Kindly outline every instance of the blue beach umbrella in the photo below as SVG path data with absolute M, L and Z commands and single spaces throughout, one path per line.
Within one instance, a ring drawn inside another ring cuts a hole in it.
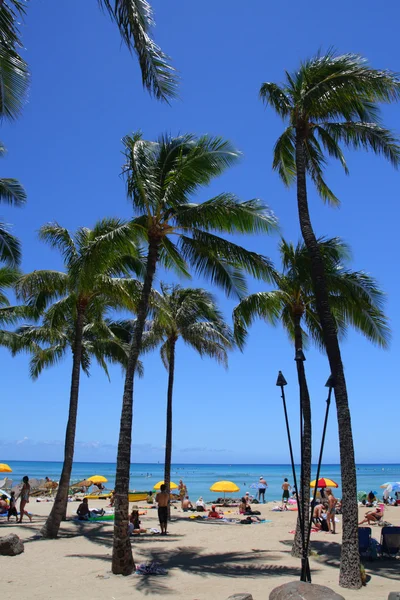
M 251 488 L 249 489 L 260 489 L 260 485 L 257 481 L 256 483 L 252 483 L 249 487 Z M 262 485 L 261 487 L 263 487 Z
M 390 492 L 400 492 L 400 482 L 392 482 L 386 489 Z

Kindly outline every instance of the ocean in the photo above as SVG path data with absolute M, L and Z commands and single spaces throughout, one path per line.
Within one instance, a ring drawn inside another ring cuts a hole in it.
M 220 494 L 211 493 L 209 489 L 214 482 L 221 480 L 227 480 L 235 482 L 241 490 L 238 494 L 243 494 L 248 491 L 253 494 L 257 491 L 250 487 L 262 476 L 268 481 L 268 487 L 265 500 L 273 501 L 281 498 L 281 487 L 284 477 L 288 478 L 289 482 L 293 485 L 293 479 L 290 465 L 249 465 L 241 464 L 237 465 L 217 464 L 172 464 L 171 479 L 177 484 L 181 478 L 186 485 L 191 499 L 195 500 L 201 495 L 206 501 L 216 499 Z M 357 490 L 382 492 L 379 486 L 389 481 L 400 481 L 400 464 L 359 464 L 357 468 Z M 14 484 L 19 483 L 23 476 L 27 475 L 31 478 L 43 478 L 47 476 L 54 480 L 59 480 L 63 463 L 59 462 L 7 461 L 14 472 L 6 476 L 13 480 Z M 130 475 L 130 489 L 140 491 L 151 490 L 156 483 L 163 479 L 163 464 L 139 463 L 132 463 Z M 72 481 L 78 481 L 94 475 L 103 475 L 108 479 L 107 488 L 112 490 L 115 479 L 115 463 L 93 463 L 77 462 L 73 464 Z M 321 470 L 321 476 L 328 477 L 338 483 L 337 497 L 341 497 L 341 489 L 340 466 L 324 464 Z M 316 466 L 313 466 L 313 479 L 316 474 Z M 0 473 L 0 479 L 6 474 Z

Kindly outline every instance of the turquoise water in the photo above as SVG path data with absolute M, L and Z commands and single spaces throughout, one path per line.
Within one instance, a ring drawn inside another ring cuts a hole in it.
M 266 500 L 275 500 L 281 498 L 281 485 L 284 477 L 288 478 L 290 483 L 293 484 L 290 465 L 228 465 L 174 464 L 172 468 L 172 480 L 177 484 L 181 478 L 185 483 L 192 500 L 202 495 L 207 500 L 215 499 L 219 495 L 209 491 L 210 486 L 216 481 L 221 480 L 234 481 L 240 488 L 240 495 L 248 491 L 254 494 L 256 490 L 250 488 L 251 484 L 257 482 L 261 475 L 268 481 L 268 489 L 266 495 Z M 368 491 L 373 490 L 381 494 L 380 485 L 389 481 L 400 481 L 400 464 L 371 464 L 357 466 L 357 476 L 358 490 Z M 47 476 L 55 480 L 59 479 L 63 463 L 57 462 L 6 461 L 14 471 L 8 475 L 17 484 L 25 474 L 32 478 L 43 478 Z M 131 465 L 130 480 L 130 488 L 142 491 L 152 489 L 155 483 L 163 479 L 163 464 L 140 463 Z M 115 463 L 77 463 L 73 465 L 72 481 L 81 480 L 96 474 L 105 476 L 108 480 L 107 488 L 112 489 L 115 481 Z M 326 465 L 321 468 L 321 476 L 329 477 L 339 484 L 337 496 L 341 495 L 340 465 Z M 313 477 L 315 477 L 316 466 L 313 470 Z

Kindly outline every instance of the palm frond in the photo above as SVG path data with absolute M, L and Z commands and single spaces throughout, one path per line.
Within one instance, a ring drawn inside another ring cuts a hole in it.
M 390 130 L 384 128 L 375 123 L 353 122 L 335 123 L 323 123 L 323 127 L 335 142 L 343 141 L 346 145 L 356 149 L 363 148 L 366 150 L 372 150 L 375 154 L 382 155 L 391 162 L 393 166 L 398 167 L 400 163 L 400 147 L 399 138 L 393 134 Z
M 323 177 L 323 171 L 322 167 L 325 165 L 326 161 L 324 157 L 319 144 L 315 136 L 309 136 L 305 144 L 307 165 L 307 169 L 312 179 L 321 198 L 332 206 L 340 206 L 340 201 L 328 186 Z
M 78 257 L 77 249 L 73 239 L 68 230 L 57 223 L 49 223 L 42 226 L 39 231 L 39 239 L 47 243 L 50 247 L 60 251 L 66 263 L 69 264 Z
M 174 270 L 176 274 L 180 277 L 190 278 L 190 274 L 188 269 L 188 265 L 180 253 L 177 247 L 167 236 L 162 239 L 160 250 L 159 257 L 161 265 L 167 270 Z
M 284 305 L 284 294 L 278 290 L 275 291 L 255 293 L 243 298 L 240 302 L 234 309 L 233 313 L 234 333 L 235 340 L 241 350 L 243 349 L 247 338 L 248 329 L 256 318 L 260 318 L 275 326 L 278 322 Z
M 266 105 L 272 106 L 277 113 L 279 115 L 284 119 L 289 116 L 292 108 L 290 100 L 284 90 L 276 84 L 270 82 L 266 82 L 261 85 L 259 95 L 260 97 Z
M 123 40 L 130 52 L 137 55 L 141 71 L 143 86 L 156 98 L 167 102 L 177 96 L 178 77 L 175 70 L 170 63 L 170 59 L 153 40 L 150 36 L 150 31 L 154 25 L 153 12 L 151 7 L 147 0 L 98 0 L 99 5 L 108 12 L 111 18 L 117 25 Z
M 11 266 L 11 267 L 15 267 L 20 264 L 21 258 L 21 246 L 19 240 L 15 236 L 11 234 L 9 226 L 2 222 L 0 222 L 0 261 L 4 262 Z
M 19 207 L 25 205 L 27 197 L 24 187 L 20 184 L 18 180 L 10 178 L 2 178 L 0 181 L 0 202 L 6 203 L 12 205 Z M 1 58 L 0 60 L 0 102 L 1 100 Z M 0 47 L 0 55 L 1 53 L 1 45 Z M 0 116 L 1 114 L 1 106 L 0 108 Z
M 34 380 L 36 380 L 45 368 L 48 368 L 58 364 L 65 356 L 66 346 L 65 344 L 57 344 L 47 348 L 37 350 L 33 355 L 30 361 L 30 377 Z
M 180 206 L 174 212 L 174 217 L 178 227 L 188 228 L 189 227 L 201 228 L 205 231 L 214 231 L 231 233 L 235 232 L 244 233 L 269 233 L 277 228 L 277 220 L 273 213 L 264 206 L 260 200 L 256 199 L 240 202 L 234 194 L 224 193 L 201 204 L 188 204 Z
M 275 144 L 273 152 L 273 169 L 277 171 L 285 185 L 289 187 L 294 181 L 296 177 L 295 148 L 295 136 L 293 127 L 288 127 L 281 136 L 280 136 Z
M 9 2 L 2 2 L 0 8 L 0 117 L 10 120 L 14 120 L 20 115 L 26 100 L 29 83 L 29 72 L 27 64 L 18 53 L 18 49 L 22 47 L 18 25 L 18 18 L 24 15 L 25 9 L 23 3 L 16 0 Z

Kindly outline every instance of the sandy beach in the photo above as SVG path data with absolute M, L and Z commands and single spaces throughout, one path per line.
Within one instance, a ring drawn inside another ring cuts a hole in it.
M 250 592 L 255 600 L 265 600 L 274 587 L 299 577 L 299 560 L 292 558 L 290 552 L 293 536 L 289 532 L 295 528 L 296 512 L 272 512 L 273 502 L 261 506 L 262 517 L 272 522 L 251 525 L 198 523 L 188 518 L 191 513 L 183 513 L 180 508 L 172 509 L 173 520 L 167 537 L 146 534 L 131 539 L 136 563 L 156 561 L 169 572 L 166 576 L 144 576 L 135 574 L 129 577 L 115 576 L 110 573 L 113 525 L 107 522 L 93 523 L 70 520 L 63 523 L 58 540 L 40 540 L 37 535 L 51 507 L 51 502 L 36 502 L 32 498 L 28 508 L 33 516 L 33 523 L 25 522 L 21 525 L 0 523 L 0 535 L 15 533 L 25 541 L 25 553 L 16 557 L 0 557 L 2 599 L 29 598 L 54 600 L 77 597 L 118 600 L 129 597 L 142 598 L 152 595 L 160 597 L 176 597 L 188 600 L 225 599 L 234 593 Z M 338 584 L 341 523 L 337 523 L 337 536 L 326 533 L 313 533 L 311 565 L 313 582 L 329 586 L 347 599 L 360 598 L 372 600 L 387 599 L 389 591 L 400 591 L 400 572 L 398 560 L 365 562 L 369 583 L 359 591 L 342 590 Z M 156 509 L 147 510 L 143 503 L 138 503 L 147 513 L 141 519 L 143 528 L 158 527 Z M 388 507 L 384 518 L 395 525 L 400 525 L 400 508 Z M 79 504 L 71 501 L 68 506 L 68 516 L 73 517 Z M 239 518 L 237 508 L 225 509 L 225 516 Z M 373 537 L 380 539 L 381 527 L 374 526 Z M 91 503 L 91 507 L 106 507 L 106 502 L 96 501 Z M 361 508 L 360 518 L 367 509 Z

